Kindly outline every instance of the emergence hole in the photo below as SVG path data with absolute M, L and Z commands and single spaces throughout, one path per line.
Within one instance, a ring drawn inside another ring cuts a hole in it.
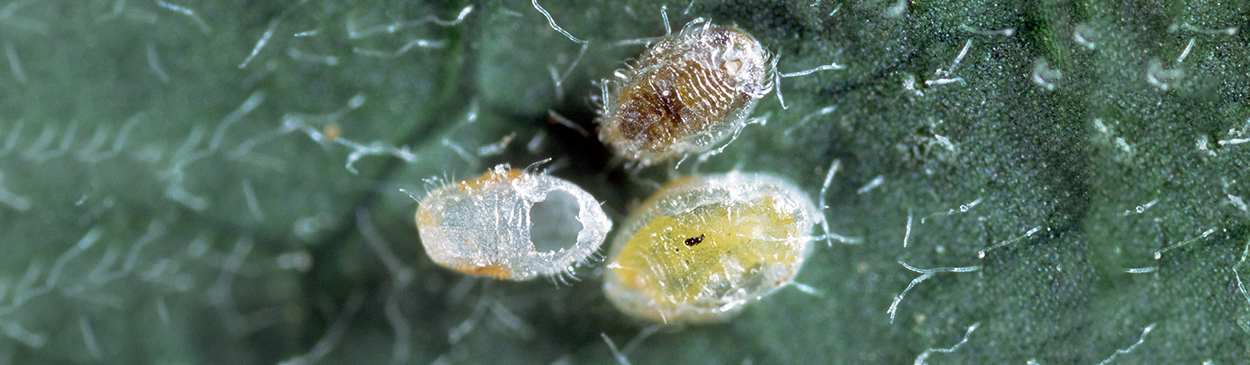
M 548 193 L 544 200 L 535 203 L 530 209 L 531 229 L 531 240 L 538 252 L 550 252 L 573 247 L 577 242 L 577 235 L 583 229 L 582 224 L 576 219 L 579 212 L 579 205 L 576 197 L 566 192 L 557 190 Z

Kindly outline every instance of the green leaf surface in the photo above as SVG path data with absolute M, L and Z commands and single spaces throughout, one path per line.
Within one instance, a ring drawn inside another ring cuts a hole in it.
M 944 2 L 838 1 L 541 2 L 550 19 L 530 2 L 296 1 L 15 1 L 0 4 L 0 163 L 0 363 L 451 363 L 766 363 L 966 363 L 971 364 L 1250 363 L 1250 298 L 1242 282 L 1250 249 L 1250 104 L 1250 4 L 1242 2 Z M 601 294 L 602 259 L 580 267 L 573 283 L 495 281 L 465 276 L 434 265 L 424 253 L 413 220 L 417 198 L 441 182 L 477 176 L 500 162 L 520 168 L 546 159 L 552 174 L 578 184 L 600 200 L 617 225 L 660 184 L 680 175 L 738 170 L 782 175 L 824 202 L 830 230 L 859 242 L 819 244 L 796 280 L 817 292 L 785 288 L 721 324 L 657 326 L 619 313 Z M 643 51 L 647 42 L 698 17 L 743 28 L 779 57 L 778 72 L 793 73 L 835 63 L 841 68 L 788 77 L 751 114 L 765 122 L 750 125 L 718 155 L 638 170 L 613 158 L 594 133 L 601 84 Z

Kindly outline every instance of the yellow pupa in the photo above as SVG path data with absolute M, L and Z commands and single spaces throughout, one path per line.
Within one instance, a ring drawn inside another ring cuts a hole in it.
M 605 292 L 610 301 L 623 312 L 652 321 L 700 323 L 726 320 L 741 311 L 745 304 L 763 297 L 792 282 L 812 247 L 812 228 L 822 217 L 809 198 L 793 184 L 771 175 L 730 173 L 723 175 L 695 176 L 679 179 L 660 189 L 632 213 L 613 242 L 605 277 Z

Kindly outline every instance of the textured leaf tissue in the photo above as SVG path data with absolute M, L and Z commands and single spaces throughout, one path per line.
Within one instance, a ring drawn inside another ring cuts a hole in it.
M 1250 6 L 1244 2 L 704 0 L 656 1 L 83 1 L 0 1 L 0 364 L 483 364 L 1247 364 L 1250 350 Z

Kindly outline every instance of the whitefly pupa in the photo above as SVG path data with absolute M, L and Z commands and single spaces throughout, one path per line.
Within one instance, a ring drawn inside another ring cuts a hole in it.
M 617 308 L 630 315 L 658 322 L 706 323 L 727 320 L 741 311 L 746 304 L 764 297 L 791 283 L 812 250 L 813 242 L 812 229 L 823 217 L 809 198 L 798 187 L 780 178 L 766 174 L 729 173 L 723 175 L 691 176 L 676 180 L 663 187 L 636 208 L 614 238 L 608 259 L 604 288 L 606 296 Z
M 644 166 L 655 164 L 689 154 L 706 151 L 744 127 L 748 116 L 762 97 L 772 90 L 776 59 L 751 35 L 736 27 L 714 25 L 700 18 L 686 24 L 680 32 L 668 36 L 655 43 L 634 62 L 616 73 L 616 79 L 605 83 L 603 87 L 603 108 L 598 119 L 600 140 L 612 147 L 616 154 Z
M 544 174 L 512 169 L 505 165 L 498 165 L 478 178 L 451 183 L 430 191 L 419 203 L 415 218 L 421 240 L 427 254 L 436 264 L 467 274 L 514 280 L 525 280 L 543 276 L 571 274 L 572 270 L 599 249 L 612 225 L 597 201 L 588 193 L 571 182 Z

